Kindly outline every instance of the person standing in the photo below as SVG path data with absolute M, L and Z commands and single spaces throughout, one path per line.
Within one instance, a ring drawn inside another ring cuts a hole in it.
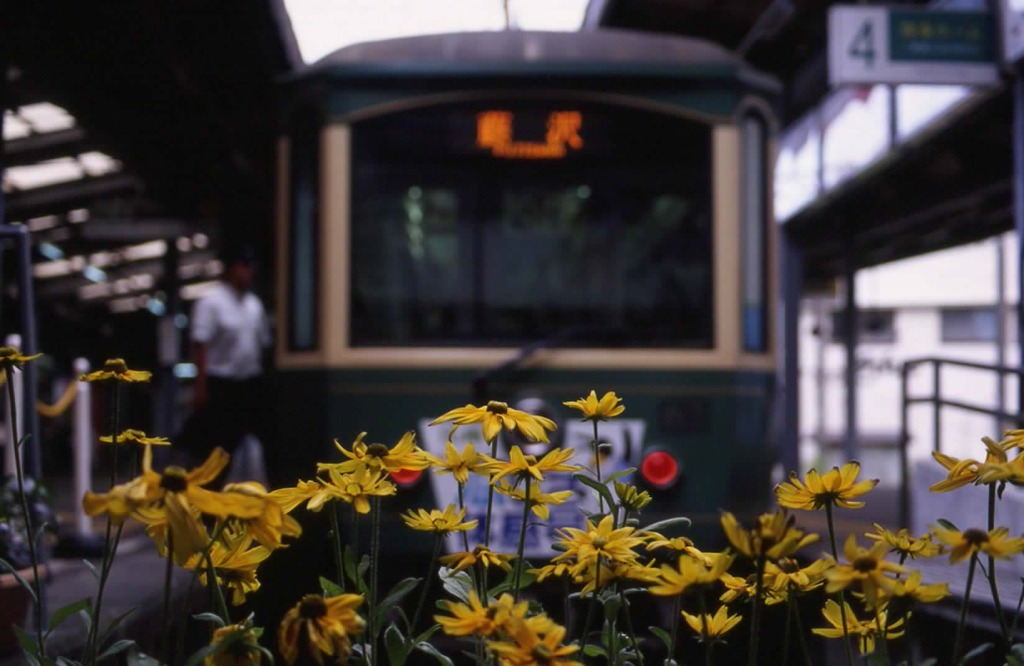
M 219 445 L 233 455 L 228 474 L 228 481 L 253 480 L 265 483 L 266 475 L 261 441 L 266 433 L 265 422 L 268 409 L 262 359 L 264 350 L 271 345 L 270 327 L 262 302 L 252 291 L 255 275 L 254 253 L 248 246 L 228 246 L 221 254 L 223 269 L 222 280 L 195 303 L 191 320 L 192 355 L 196 368 L 193 399 L 194 414 L 206 414 L 202 421 L 209 450 Z

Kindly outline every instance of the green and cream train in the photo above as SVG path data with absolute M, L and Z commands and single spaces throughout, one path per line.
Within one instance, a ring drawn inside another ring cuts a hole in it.
M 717 522 L 719 508 L 758 508 L 767 502 L 772 449 L 769 433 L 776 369 L 774 308 L 775 258 L 769 184 L 777 84 L 718 46 L 698 40 L 607 31 L 552 33 L 509 31 L 410 38 L 347 46 L 288 80 L 279 149 L 276 308 L 279 318 L 276 354 L 279 438 L 286 448 L 274 468 L 284 483 L 311 476 L 314 461 L 335 459 L 332 438 L 347 445 L 364 429 L 373 441 L 393 443 L 407 430 L 416 430 L 421 445 L 437 451 L 449 429 L 426 427 L 430 419 L 456 406 L 497 399 L 551 416 L 560 424 L 553 446 L 587 445 L 592 432 L 561 402 L 613 389 L 624 400 L 627 412 L 602 430 L 610 465 L 639 467 L 637 482 L 652 490 L 654 514 L 689 515 L 698 526 Z M 411 502 L 424 507 L 449 495 L 449 489 L 411 472 L 402 478 Z

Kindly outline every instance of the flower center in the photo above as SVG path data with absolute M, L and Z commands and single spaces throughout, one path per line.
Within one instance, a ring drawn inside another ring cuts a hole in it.
M 601 536 L 596 536 L 598 537 L 593 538 L 592 543 L 593 547 L 597 549 L 601 549 L 605 547 L 608 543 L 607 539 Z
M 123 359 L 108 359 L 104 365 L 104 371 L 112 372 L 118 374 L 122 374 L 127 372 L 127 365 Z
M 355 483 L 351 483 L 346 486 L 345 491 L 348 495 L 357 496 L 362 494 L 362 489 L 360 485 Z
M 447 526 L 447 521 L 443 518 L 433 518 L 432 523 L 433 527 L 437 529 L 443 529 Z
M 367 455 L 378 458 L 386 457 L 389 453 L 389 449 L 386 445 L 379 443 L 369 444 L 366 451 Z
M 170 492 L 182 492 L 186 490 L 188 486 L 186 472 L 183 468 L 175 466 L 171 466 L 166 468 L 161 476 L 160 484 L 160 488 Z
M 867 573 L 877 570 L 878 562 L 874 557 L 860 557 L 852 562 L 852 568 L 858 572 L 863 573 Z
M 989 537 L 987 533 L 979 529 L 971 528 L 962 533 L 964 540 L 970 544 L 975 546 L 980 545 L 989 541 Z
M 8 346 L 0 347 L 0 359 L 13 358 L 18 356 L 19 352 L 16 348 Z
M 316 595 L 306 595 L 301 600 L 299 606 L 299 616 L 304 619 L 309 620 L 317 619 L 327 615 L 327 607 L 323 598 Z
M 795 573 L 799 570 L 799 566 L 797 562 L 790 558 L 784 558 L 778 562 L 778 567 L 785 573 L 790 574 Z
M 491 413 L 500 414 L 507 414 L 508 410 L 508 406 L 507 403 L 496 401 L 489 401 L 486 407 L 486 410 Z

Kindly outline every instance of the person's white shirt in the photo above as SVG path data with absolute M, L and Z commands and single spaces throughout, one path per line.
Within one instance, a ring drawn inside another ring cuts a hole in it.
M 262 303 L 256 295 L 250 292 L 241 293 L 223 282 L 210 289 L 193 307 L 191 340 L 206 346 L 206 367 L 208 376 L 238 380 L 248 379 L 262 374 L 262 351 L 271 344 L 269 324 Z

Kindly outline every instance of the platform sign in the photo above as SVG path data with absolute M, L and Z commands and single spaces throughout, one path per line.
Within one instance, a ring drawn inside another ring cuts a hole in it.
M 549 520 L 542 521 L 532 516 L 527 525 L 524 548 L 527 557 L 547 559 L 555 554 L 552 545 L 557 538 L 556 529 L 568 527 L 583 528 L 584 524 L 583 510 L 596 514 L 598 507 L 593 491 L 579 482 L 570 473 L 553 473 L 546 476 L 541 488 L 544 494 L 568 490 L 574 494 L 565 504 L 550 506 Z M 602 459 L 602 475 L 606 476 L 639 464 L 646 424 L 642 419 L 617 418 L 600 425 L 600 436 L 603 442 L 610 445 L 610 453 Z M 492 509 L 490 548 L 496 552 L 516 553 L 523 514 L 523 503 L 495 493 Z M 464 491 L 467 519 L 478 519 L 478 527 L 468 535 L 470 549 L 483 543 L 488 491 L 488 481 L 472 473 Z M 564 423 L 563 447 L 574 448 L 576 452 L 570 463 L 593 468 L 593 457 L 589 445 L 592 435 L 592 424 L 574 419 Z M 451 424 L 429 425 L 432 419 L 424 418 L 419 421 L 419 445 L 442 460 Z M 457 485 L 452 476 L 431 473 L 430 481 L 438 509 L 458 502 Z M 466 443 L 473 443 L 478 452 L 487 452 L 479 425 L 461 426 L 452 436 L 453 445 L 461 452 Z M 448 536 L 445 544 L 448 552 L 462 551 L 464 547 L 461 534 Z M 542 456 L 548 445 L 533 445 L 527 452 Z M 499 436 L 499 458 L 508 459 L 507 447 Z
M 986 85 L 995 84 L 999 79 L 996 62 L 994 22 L 991 13 L 984 11 L 951 11 L 895 8 L 857 5 L 853 6 L 833 6 L 829 12 L 829 82 L 834 86 L 849 84 L 933 84 Z

